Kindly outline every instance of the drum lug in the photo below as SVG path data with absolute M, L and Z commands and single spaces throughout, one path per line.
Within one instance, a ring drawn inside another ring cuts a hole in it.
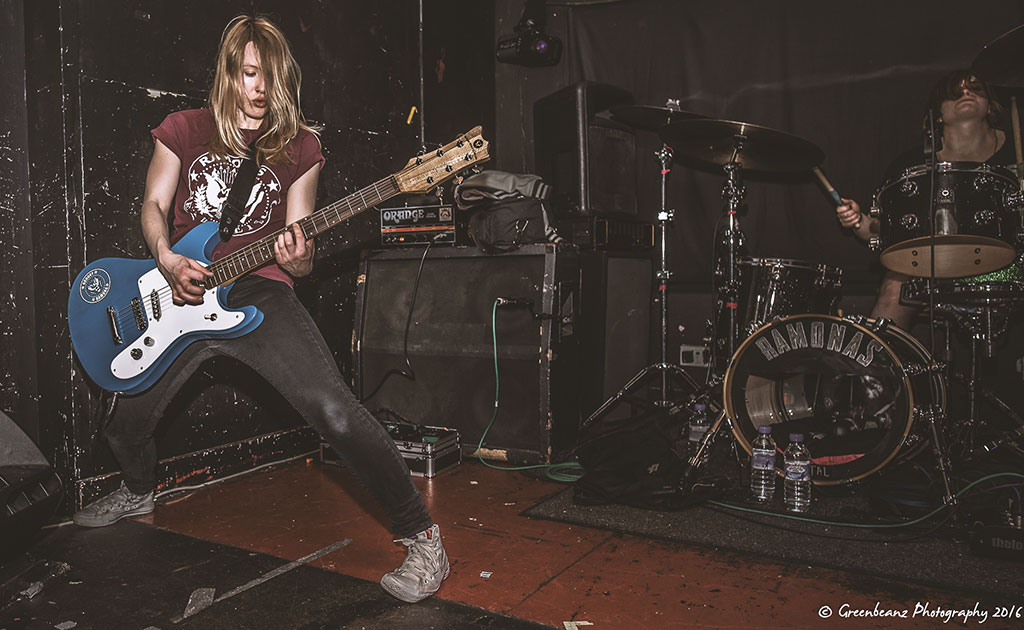
M 868 246 L 871 251 L 879 251 L 881 248 L 881 239 L 877 236 L 872 236 L 868 242 Z
M 995 212 L 991 210 L 980 210 L 975 213 L 974 218 L 976 225 L 986 225 L 994 221 L 995 217 Z
M 881 212 L 879 208 L 876 204 L 872 204 L 870 208 L 868 213 L 870 217 L 874 218 L 878 218 Z

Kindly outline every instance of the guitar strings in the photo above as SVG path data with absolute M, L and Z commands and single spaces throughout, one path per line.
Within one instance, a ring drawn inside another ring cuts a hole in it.
M 327 229 L 374 206 L 366 201 L 363 194 L 371 192 L 380 199 L 375 203 L 380 203 L 398 194 L 397 186 L 394 181 L 394 175 L 382 180 L 355 192 L 340 200 L 329 205 L 322 209 L 296 221 L 305 236 L 309 239 L 311 231 L 307 227 L 311 224 L 313 235 L 323 231 L 316 228 L 317 219 L 322 219 Z M 214 274 L 210 279 L 216 279 L 218 272 L 223 270 L 226 277 L 228 266 L 247 265 L 250 259 L 259 264 L 259 257 L 274 258 L 272 244 L 280 235 L 289 231 L 289 225 L 272 234 L 231 253 L 207 266 Z M 116 311 L 115 320 L 120 325 L 135 322 L 134 307 L 130 304 Z M 147 321 L 156 318 L 152 313 L 152 293 L 141 297 L 142 305 Z M 166 303 L 168 295 L 173 293 L 169 285 L 156 290 L 158 303 L 162 310 Z M 382 195 L 377 185 L 385 182 L 389 186 Z M 358 196 L 362 204 L 353 207 L 351 200 Z M 329 212 L 334 214 L 335 223 L 330 223 Z M 347 205 L 347 210 L 342 211 L 341 204 Z M 173 306 L 173 294 L 170 300 Z
M 397 176 L 415 167 L 406 167 L 397 173 L 363 188 L 328 206 L 296 221 L 302 230 L 305 237 L 309 238 L 307 227 L 311 222 L 314 236 L 323 230 L 317 230 L 316 223 L 318 218 L 322 218 L 327 229 L 397 195 L 401 192 L 397 182 Z M 207 279 L 217 279 L 218 272 L 240 263 L 243 267 L 248 263 L 250 258 L 258 264 L 258 256 L 267 256 L 267 260 L 271 259 L 273 250 L 269 243 L 276 241 L 277 237 L 289 230 L 291 226 L 286 226 L 273 234 L 231 253 L 207 266 L 215 274 Z M 134 321 L 136 317 L 134 307 L 130 304 L 116 311 L 114 318 L 118 325 Z M 155 291 L 161 311 L 170 292 L 173 306 L 173 292 L 168 284 Z M 156 316 L 151 314 L 153 291 L 147 296 L 141 296 L 142 309 L 148 321 Z M 372 193 L 378 197 L 378 201 L 368 204 L 363 193 Z M 360 202 L 354 209 L 351 200 L 358 196 Z M 329 211 L 334 213 L 335 223 L 331 223 L 328 217 Z M 346 216 L 342 216 L 341 204 L 347 205 Z M 378 188 L 378 184 L 384 184 L 386 197 Z M 439 150 L 438 157 L 450 151 L 449 147 L 444 148 L 449 151 Z M 470 153 L 465 156 L 467 160 L 474 154 Z M 456 146 L 454 142 L 448 146 Z M 428 183 L 432 183 L 428 177 Z

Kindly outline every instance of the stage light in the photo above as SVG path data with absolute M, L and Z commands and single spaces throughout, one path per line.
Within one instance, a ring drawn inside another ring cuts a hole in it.
M 527 0 L 522 16 L 513 34 L 500 37 L 497 44 L 496 59 L 500 62 L 532 67 L 553 66 L 559 62 L 562 50 L 561 39 L 543 32 L 546 21 L 545 0 Z

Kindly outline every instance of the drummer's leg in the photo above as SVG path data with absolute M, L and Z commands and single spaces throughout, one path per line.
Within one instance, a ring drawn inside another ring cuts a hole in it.
M 871 313 L 871 318 L 887 318 L 900 328 L 909 331 L 914 319 L 918 313 L 918 307 L 908 306 L 900 303 L 901 290 L 904 282 L 910 278 L 906 275 L 891 271 L 887 271 L 880 286 L 877 298 Z

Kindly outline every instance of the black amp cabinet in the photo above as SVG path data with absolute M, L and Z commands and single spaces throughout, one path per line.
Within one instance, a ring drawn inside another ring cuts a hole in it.
M 581 82 L 564 88 L 537 101 L 534 105 L 534 142 L 536 171 L 553 189 L 552 204 L 555 218 L 561 220 L 615 216 L 633 216 L 637 215 L 635 138 L 632 129 L 597 114 L 610 108 L 634 103 L 631 93 L 621 88 L 594 82 Z
M 464 450 L 474 450 L 494 413 L 495 377 L 492 314 L 496 327 L 500 396 L 498 413 L 484 443 L 484 458 L 528 463 L 549 462 L 574 445 L 580 420 L 579 338 L 575 320 L 579 294 L 579 255 L 574 247 L 532 243 L 508 254 L 483 255 L 474 247 L 432 248 L 427 255 L 417 284 L 417 274 L 424 248 L 364 252 L 357 284 L 353 347 L 353 389 L 370 411 L 390 410 L 415 423 L 459 429 Z M 406 354 L 416 378 L 410 379 L 397 372 L 407 371 Z M 511 299 L 515 303 L 493 309 L 497 298 Z

